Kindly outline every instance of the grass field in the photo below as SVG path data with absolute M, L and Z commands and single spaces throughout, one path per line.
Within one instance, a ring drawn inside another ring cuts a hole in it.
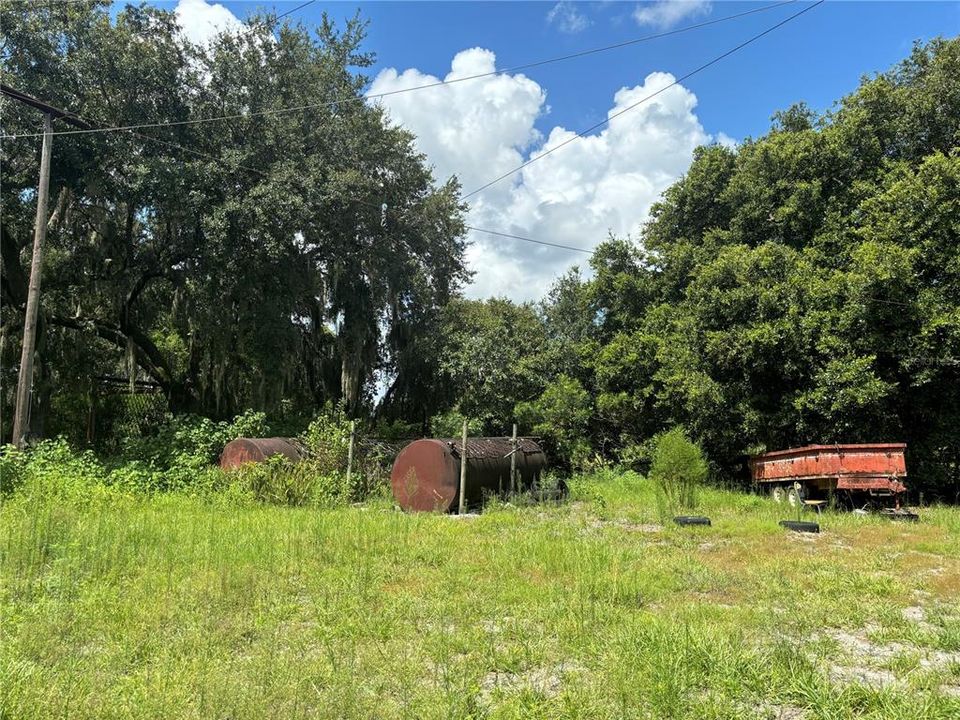
M 845 514 L 824 514 L 820 536 L 788 534 L 776 526 L 786 511 L 755 495 L 707 491 L 702 510 L 713 518 L 713 528 L 660 527 L 649 483 L 634 475 L 611 475 L 575 480 L 571 500 L 559 506 L 492 507 L 479 516 L 405 515 L 383 502 L 332 510 L 224 506 L 173 495 L 77 505 L 15 497 L 0 509 L 2 640 L 0 651 L 0 713 L 5 718 L 484 718 L 959 718 L 960 708 L 960 509 L 931 508 L 916 525 Z

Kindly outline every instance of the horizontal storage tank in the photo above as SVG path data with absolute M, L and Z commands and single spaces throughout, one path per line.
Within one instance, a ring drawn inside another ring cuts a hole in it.
M 446 512 L 459 506 L 460 465 L 462 441 L 451 439 L 421 439 L 408 444 L 396 457 L 391 474 L 393 496 L 404 510 Z M 507 437 L 469 439 L 467 443 L 466 504 L 478 505 L 485 495 L 496 495 L 502 490 L 509 490 L 512 441 Z M 516 467 L 519 489 L 529 490 L 547 463 L 541 447 L 531 438 L 517 438 Z
M 299 449 L 286 438 L 273 437 L 275 438 L 239 438 L 230 442 L 225 446 L 220 458 L 220 467 L 225 470 L 234 469 L 245 463 L 254 462 L 262 462 L 272 456 L 281 455 L 292 461 L 300 461 L 303 456 Z

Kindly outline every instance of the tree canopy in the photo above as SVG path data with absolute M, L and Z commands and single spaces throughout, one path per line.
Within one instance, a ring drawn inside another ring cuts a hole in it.
M 175 408 L 225 416 L 247 407 L 274 409 L 284 400 L 310 405 L 342 400 L 353 414 L 373 396 L 377 373 L 417 373 L 407 350 L 465 280 L 463 210 L 455 178 L 437 185 L 424 158 L 414 150 L 410 134 L 390 124 L 382 109 L 360 98 L 372 56 L 361 49 L 366 25 L 357 18 L 338 28 L 326 16 L 315 32 L 265 15 L 254 17 L 243 29 L 219 35 L 203 47 L 188 43 L 171 13 L 146 6 L 127 6 L 112 20 L 103 1 L 96 7 L 54 4 L 25 13 L 3 6 L 5 83 L 73 112 L 99 128 L 147 124 L 136 130 L 56 135 L 54 139 L 50 228 L 43 270 L 43 307 L 38 386 L 41 407 L 56 392 L 87 385 L 91 375 L 134 372 L 161 385 Z M 3 108 L 3 143 L 3 367 L 15 373 L 32 235 L 39 150 L 40 113 L 5 98 Z
M 801 104 L 775 115 L 770 132 L 730 148 L 717 145 L 699 148 L 686 175 L 665 192 L 639 238 L 611 238 L 595 249 L 587 278 L 575 272 L 561 278 L 536 311 L 541 327 L 532 355 L 513 358 L 509 366 L 537 370 L 505 385 L 525 391 L 515 398 L 514 414 L 522 420 L 522 431 L 544 435 L 561 457 L 588 456 L 576 441 L 587 441 L 595 451 L 627 458 L 650 457 L 645 448 L 656 434 L 680 425 L 703 446 L 719 476 L 744 479 L 749 454 L 809 443 L 907 441 L 913 487 L 954 499 L 960 487 L 960 445 L 956 432 L 960 414 L 960 39 L 917 45 L 907 59 L 888 72 L 864 79 L 858 89 L 822 115 Z M 467 347 L 481 348 L 498 337 L 498 330 L 472 325 L 463 343 L 451 332 L 455 358 Z M 476 395 L 464 386 L 458 396 L 466 407 Z M 509 399 L 503 396 L 481 404 L 488 410 Z M 498 354 L 479 350 L 485 363 Z M 464 365 L 482 367 L 479 356 Z

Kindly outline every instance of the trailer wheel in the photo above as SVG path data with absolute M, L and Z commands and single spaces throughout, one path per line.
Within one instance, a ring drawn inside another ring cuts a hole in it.
M 783 486 L 778 484 L 772 484 L 769 489 L 770 498 L 776 503 L 781 505 L 784 501 L 786 496 L 786 492 Z
M 786 499 L 788 504 L 792 507 L 797 507 L 802 505 L 804 500 L 806 497 L 806 492 L 802 485 L 799 490 L 794 487 L 789 487 L 786 492 Z

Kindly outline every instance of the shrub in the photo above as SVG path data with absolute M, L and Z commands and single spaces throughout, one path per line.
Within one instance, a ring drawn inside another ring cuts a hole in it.
M 127 485 L 110 482 L 110 473 L 91 451 L 74 452 L 63 438 L 46 440 L 27 450 L 21 451 L 12 446 L 4 446 L 0 452 L 0 485 L 5 496 L 16 493 L 36 501 L 53 498 L 64 500 L 72 504 L 82 505 L 104 500 L 116 499 L 128 495 L 131 488 Z
M 308 459 L 298 464 L 296 474 L 311 474 L 313 483 L 312 502 L 323 505 L 340 502 L 364 500 L 385 490 L 388 486 L 389 471 L 394 454 L 386 450 L 381 444 L 364 442 L 362 428 L 356 429 L 351 479 L 349 485 L 345 482 L 350 434 L 350 422 L 342 408 L 328 405 L 310 424 L 302 440 L 308 452 Z
M 351 488 L 347 486 L 345 474 L 338 471 L 326 472 L 313 460 L 309 459 L 299 462 L 291 462 L 283 456 L 273 456 L 263 463 L 247 463 L 231 473 L 231 484 L 243 492 L 248 492 L 255 500 L 275 504 L 295 506 L 314 505 L 329 507 L 343 504 L 351 500 Z
M 649 477 L 656 489 L 659 509 L 662 516 L 672 515 L 681 509 L 693 509 L 697 505 L 697 489 L 707 477 L 708 467 L 701 448 L 689 439 L 682 428 L 676 427 L 655 437 L 654 442 Z
M 322 472 L 341 472 L 346 468 L 350 434 L 350 422 L 341 406 L 334 407 L 328 404 L 312 421 L 302 439 L 308 451 L 313 465 Z
M 224 421 L 216 422 L 204 417 L 193 415 L 170 416 L 155 436 L 147 438 L 131 438 L 123 443 L 121 456 L 126 459 L 143 461 L 161 468 L 179 466 L 199 467 L 216 462 L 224 445 L 239 437 L 261 437 L 269 434 L 264 413 L 247 410 L 229 422 Z

